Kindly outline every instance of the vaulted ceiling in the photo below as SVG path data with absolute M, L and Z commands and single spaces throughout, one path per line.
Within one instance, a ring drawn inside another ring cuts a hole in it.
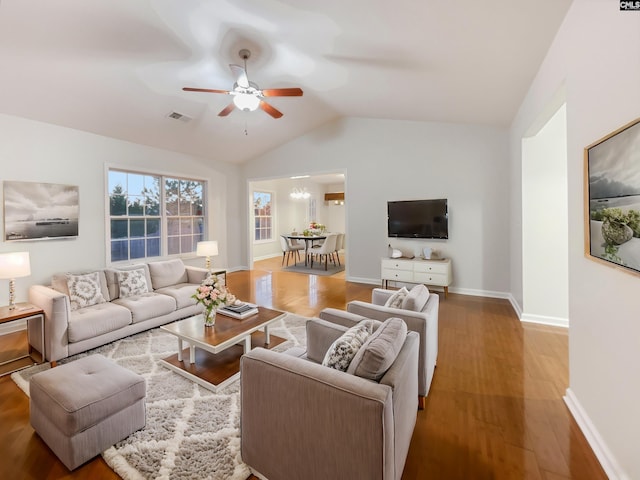
M 572 0 L 347 0 L 0 0 L 0 112 L 47 122 L 156 147 L 234 162 L 243 162 L 334 119 L 345 116 L 509 126 Z M 228 90 L 235 81 L 228 64 L 243 64 L 237 53 L 244 47 L 252 51 L 247 67 L 249 79 L 263 88 L 301 87 L 305 96 L 269 98 L 268 102 L 285 114 L 277 120 L 262 111 L 248 112 L 235 110 L 226 118 L 217 115 L 231 101 L 228 95 L 181 91 L 184 86 Z M 185 116 L 179 120 L 168 117 L 174 111 Z

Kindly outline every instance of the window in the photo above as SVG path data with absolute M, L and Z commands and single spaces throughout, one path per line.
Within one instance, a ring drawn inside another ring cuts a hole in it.
M 110 252 L 111 262 L 190 253 L 195 251 L 197 242 L 204 239 L 204 182 L 196 180 L 164 177 L 164 176 L 110 169 L 108 175 L 110 234 Z
M 273 218 L 272 205 L 272 193 L 266 192 L 259 192 L 255 191 L 253 194 L 254 214 L 254 233 L 255 231 L 254 237 L 255 241 L 273 240 L 272 223 Z

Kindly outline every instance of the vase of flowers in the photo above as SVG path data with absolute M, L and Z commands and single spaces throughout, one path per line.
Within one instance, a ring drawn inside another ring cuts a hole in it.
M 216 311 L 219 306 L 235 303 L 236 299 L 235 296 L 229 292 L 223 282 L 215 275 L 210 275 L 205 278 L 192 297 L 197 303 L 202 304 L 204 308 L 203 312 L 204 322 L 205 326 L 215 326 Z
M 323 224 L 316 222 L 310 222 L 309 227 L 309 231 L 310 231 L 312 235 L 318 235 L 323 234 L 326 230 L 326 226 Z

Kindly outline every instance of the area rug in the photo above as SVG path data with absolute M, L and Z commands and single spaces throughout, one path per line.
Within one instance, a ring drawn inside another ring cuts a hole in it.
M 146 409 L 146 427 L 102 453 L 103 458 L 112 469 L 125 480 L 190 478 L 218 480 L 245 480 L 251 473 L 248 466 L 242 462 L 240 454 L 239 407 L 239 380 L 224 389 L 214 393 L 163 367 L 157 360 L 176 353 L 177 338 L 158 329 L 153 329 L 60 361 L 60 365 L 94 353 L 99 353 L 146 378 L 147 384 Z M 306 318 L 289 313 L 285 318 L 271 325 L 270 332 L 287 340 L 273 349 L 279 351 L 295 346 L 306 346 Z M 47 363 L 14 373 L 11 378 L 29 396 L 29 377 L 50 367 Z
M 307 266 L 301 265 L 294 265 L 283 268 L 283 271 L 315 275 L 325 276 L 329 276 L 341 272 L 345 270 L 345 265 L 334 266 L 336 265 L 329 265 L 327 270 L 324 269 L 324 263 L 321 264 L 317 263 L 312 268 Z

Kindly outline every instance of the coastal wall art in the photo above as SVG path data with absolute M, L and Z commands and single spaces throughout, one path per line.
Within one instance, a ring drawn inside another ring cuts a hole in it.
M 44 183 L 9 181 L 3 181 L 4 207 L 4 241 L 13 241 L 38 240 L 78 237 L 79 204 L 79 190 L 78 186 Z
M 634 273 L 640 273 L 640 117 L 585 148 L 584 158 L 585 170 L 585 256 Z

